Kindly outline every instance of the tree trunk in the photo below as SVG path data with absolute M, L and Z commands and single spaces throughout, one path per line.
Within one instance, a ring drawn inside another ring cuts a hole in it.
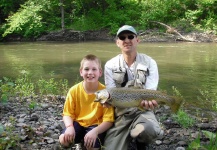
M 64 16 L 64 3 L 63 5 L 64 1 L 65 0 L 60 0 L 60 4 L 61 16 L 61 27 L 63 32 L 65 29 Z

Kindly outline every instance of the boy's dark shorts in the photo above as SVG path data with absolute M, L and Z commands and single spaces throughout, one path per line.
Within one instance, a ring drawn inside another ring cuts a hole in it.
M 83 143 L 84 137 L 86 134 L 87 133 L 94 128 L 98 126 L 99 125 L 88 126 L 90 127 L 85 127 L 81 126 L 78 122 L 74 121 L 73 122 L 73 123 L 76 135 L 75 136 L 74 143 Z M 103 144 L 106 133 L 105 131 L 104 133 L 98 134 L 98 138 L 97 138 L 95 143 L 94 148 L 100 148 Z M 62 134 L 64 134 L 66 129 L 65 128 L 62 132 Z

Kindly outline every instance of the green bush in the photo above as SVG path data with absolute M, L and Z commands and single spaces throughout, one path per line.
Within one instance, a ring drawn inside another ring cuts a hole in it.
M 4 125 L 0 124 L 0 150 L 18 149 L 20 149 L 20 144 L 19 146 L 20 142 L 19 144 L 20 140 L 20 136 L 19 138 L 18 134 L 14 133 L 15 128 L 15 124 L 16 122 L 14 117 L 9 116 L 9 122 L 7 126 L 2 126 Z
M 68 80 L 64 79 L 60 79 L 58 82 L 53 76 L 54 76 L 54 72 L 51 72 L 50 74 L 51 78 L 47 79 L 44 79 L 42 78 L 37 81 L 37 88 L 39 91 L 40 95 L 50 95 L 48 94 L 55 95 L 66 95 L 66 94 L 68 90 Z
M 50 75 L 51 77 L 48 79 L 44 79 L 42 78 L 37 81 L 33 82 L 32 83 L 31 75 L 28 71 L 22 70 L 20 75 L 16 78 L 14 82 L 11 81 L 11 79 L 4 77 L 2 78 L 4 79 L 0 79 L 0 102 L 2 103 L 6 103 L 8 100 L 10 96 L 19 96 L 19 97 L 22 102 L 22 98 L 30 96 L 34 96 L 37 94 L 42 95 L 40 96 L 47 95 L 66 95 L 68 91 L 69 88 L 68 81 L 67 79 L 62 79 L 58 80 L 53 77 L 54 76 L 54 72 L 51 72 Z M 34 107 L 35 106 L 34 101 L 32 103 Z
M 14 92 L 19 95 L 20 98 L 28 96 L 34 96 L 35 92 L 35 88 L 34 84 L 31 80 L 31 76 L 29 72 L 24 70 L 23 71 L 22 69 L 21 74 L 15 81 L 15 85 Z
M 183 110 L 179 110 L 177 114 L 173 114 L 172 116 L 176 122 L 178 122 L 182 127 L 187 128 L 191 127 L 195 124 L 195 120 L 191 117 L 185 112 Z
M 217 146 L 217 131 L 216 134 L 209 131 L 203 130 L 202 129 L 202 133 L 206 136 L 205 137 L 209 139 L 211 141 L 207 144 L 202 144 L 200 141 L 200 135 L 193 141 L 188 145 L 187 150 L 216 150 Z
M 215 0 L 198 0 L 195 5 L 198 7 L 195 9 L 191 9 L 186 11 L 185 14 L 186 19 L 190 21 L 191 23 L 191 24 L 195 25 L 196 28 L 200 29 L 204 29 L 206 31 L 215 31 L 213 32 L 217 33 L 217 17 L 216 15 L 217 11 L 216 7 L 217 5 L 217 1 Z
M 0 102 L 5 103 L 8 101 L 9 96 L 13 95 L 14 91 L 13 89 L 15 85 L 11 80 L 5 77 L 2 77 L 4 78 L 0 80 Z

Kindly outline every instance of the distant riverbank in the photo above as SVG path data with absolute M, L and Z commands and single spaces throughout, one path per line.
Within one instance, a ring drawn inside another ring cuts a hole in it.
M 13 41 L 70 41 L 74 42 L 91 41 L 114 41 L 115 39 L 115 35 L 110 35 L 108 30 L 99 30 L 87 31 L 81 32 L 83 31 L 67 30 L 61 31 L 57 31 L 48 33 L 36 38 L 25 39 L 17 35 L 12 35 L 7 37 L 4 41 L 10 42 Z M 141 40 L 141 42 L 213 42 L 217 43 L 217 36 L 213 33 L 194 31 L 187 33 L 182 32 L 178 32 L 179 34 L 175 33 L 171 34 L 172 33 L 165 33 L 157 29 L 153 30 L 139 31 L 139 36 Z

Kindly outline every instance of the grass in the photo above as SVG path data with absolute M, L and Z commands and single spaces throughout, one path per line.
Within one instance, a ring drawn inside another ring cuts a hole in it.
M 196 121 L 191 117 L 184 111 L 181 109 L 180 109 L 177 114 L 173 114 L 172 116 L 175 121 L 181 125 L 181 127 L 186 128 L 192 127 L 195 123 Z

